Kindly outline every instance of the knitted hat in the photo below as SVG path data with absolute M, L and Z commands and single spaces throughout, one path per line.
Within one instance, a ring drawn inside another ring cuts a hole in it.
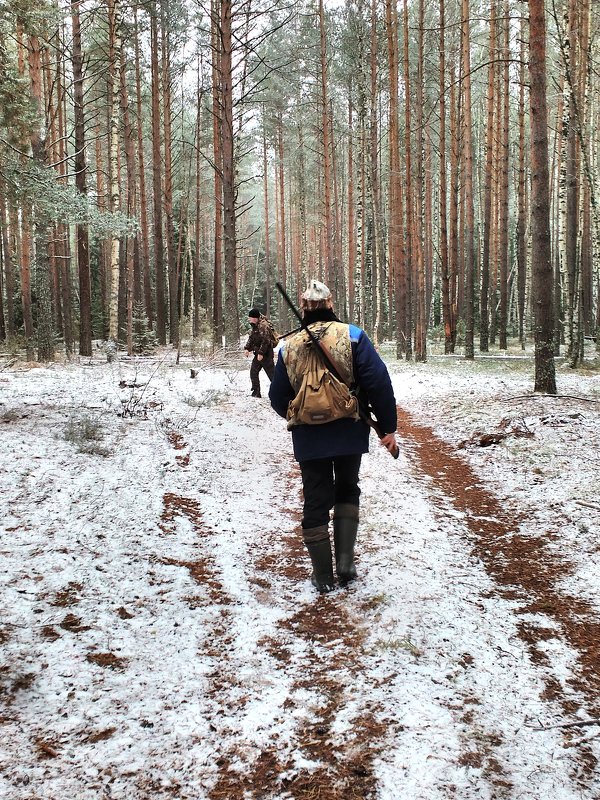
M 259 319 L 261 315 L 260 311 L 256 308 L 252 308 L 248 313 L 248 317 L 250 318 L 254 318 Z
M 314 280 L 309 282 L 309 286 L 302 296 L 306 301 L 319 301 L 331 299 L 331 293 L 328 287 L 324 283 Z

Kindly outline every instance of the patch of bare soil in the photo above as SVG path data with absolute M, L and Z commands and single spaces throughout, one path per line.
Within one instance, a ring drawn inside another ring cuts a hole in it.
M 127 666 L 127 659 L 117 656 L 113 653 L 87 653 L 86 660 L 98 665 L 100 667 L 106 667 L 109 669 L 125 669 Z
M 284 706 L 291 716 L 295 710 L 303 711 L 307 691 L 317 695 L 318 701 L 311 705 L 309 718 L 297 729 L 296 754 L 313 763 L 314 767 L 299 773 L 290 756 L 273 747 L 265 748 L 258 758 L 241 773 L 232 766 L 241 757 L 234 752 L 224 753 L 219 763 L 219 777 L 209 796 L 210 800 L 239 800 L 289 797 L 295 800 L 364 800 L 375 796 L 376 786 L 373 764 L 388 729 L 378 718 L 379 708 L 368 708 L 355 720 L 351 731 L 343 738 L 331 730 L 340 710 L 352 697 L 352 682 L 362 680 L 361 661 L 365 631 L 348 613 L 343 590 L 326 596 L 315 595 L 315 601 L 281 623 L 278 634 L 259 643 L 274 659 L 296 677 Z M 262 590 L 268 583 L 261 580 L 261 575 L 277 574 L 295 583 L 305 581 L 311 569 L 299 528 L 283 538 L 286 553 L 263 554 L 255 563 L 253 583 Z M 287 509 L 291 518 L 299 524 L 300 501 L 297 509 Z M 289 479 L 297 475 L 295 466 Z
M 110 727 L 99 731 L 88 734 L 84 736 L 84 741 L 89 744 L 98 743 L 96 742 L 104 741 L 112 737 L 117 730 L 117 727 Z
M 216 763 L 219 771 L 216 782 L 208 796 L 212 800 L 243 800 L 285 796 L 301 800 L 364 800 L 375 795 L 375 781 L 372 764 L 378 752 L 377 743 L 384 740 L 385 727 L 377 718 L 378 708 L 365 709 L 348 736 L 342 741 L 331 732 L 338 711 L 348 698 L 348 683 L 358 679 L 364 632 L 346 612 L 343 591 L 324 597 L 315 596 L 315 603 L 302 608 L 291 618 L 283 622 L 277 635 L 261 643 L 266 651 L 298 676 L 290 691 L 287 710 L 292 713 L 294 707 L 302 705 L 303 689 L 318 693 L 318 705 L 298 731 L 297 752 L 315 763 L 315 768 L 298 775 L 290 754 L 282 754 L 275 741 L 252 759 L 223 743 L 222 753 Z M 204 653 L 214 658 L 217 666 L 209 678 L 211 685 L 206 694 L 214 704 L 216 718 L 228 709 L 233 689 L 238 682 L 235 670 L 227 665 L 227 655 L 232 646 L 228 622 L 232 600 L 223 589 L 209 555 L 204 555 L 193 562 L 162 558 L 162 562 L 187 568 L 199 587 L 199 595 L 188 599 L 195 604 L 210 604 L 221 610 Z M 309 572 L 309 561 L 299 530 L 283 538 L 285 552 L 262 553 L 256 560 L 249 583 L 256 587 L 257 596 L 270 591 L 269 575 L 277 574 L 295 583 L 305 580 Z M 160 526 L 166 534 L 173 532 L 178 516 L 187 518 L 200 538 L 209 538 L 212 532 L 203 519 L 199 502 L 167 492 Z M 183 438 L 178 435 L 169 439 L 176 450 L 186 447 Z M 303 650 L 302 663 L 292 663 L 291 653 Z M 291 518 L 299 523 L 299 511 L 288 509 Z M 236 711 L 243 702 L 243 696 L 237 699 Z M 299 639 L 305 646 L 297 648 Z
M 62 590 L 56 593 L 51 605 L 59 607 L 65 607 L 75 605 L 80 602 L 79 592 L 80 593 L 84 587 L 79 583 L 71 582 Z
M 7 706 L 13 702 L 18 692 L 27 691 L 33 684 L 37 678 L 37 674 L 33 672 L 13 672 L 9 666 L 5 665 L 0 667 L 0 697 Z
M 58 743 L 53 740 L 47 740 L 39 737 L 34 740 L 35 747 L 39 760 L 56 758 L 59 754 L 59 750 Z
M 451 446 L 435 435 L 431 428 L 418 424 L 403 408 L 398 408 L 399 429 L 402 435 L 412 442 L 420 470 L 431 478 L 456 509 L 464 513 L 474 552 L 495 582 L 499 596 L 522 601 L 521 614 L 544 614 L 559 624 L 556 630 L 522 621 L 518 627 L 520 637 L 526 644 L 533 661 L 542 665 L 551 673 L 552 666 L 543 650 L 543 642 L 560 634 L 579 656 L 579 672 L 570 682 L 573 688 L 587 699 L 587 712 L 593 717 L 599 717 L 600 663 L 600 622 L 593 608 L 583 600 L 561 592 L 557 588 L 558 581 L 570 574 L 572 567 L 550 544 L 557 540 L 557 531 L 541 530 L 536 537 L 518 533 L 522 518 L 502 505 L 500 500 L 485 488 L 481 480 Z M 572 698 L 567 698 L 559 681 L 550 674 L 546 679 L 545 697 L 560 702 L 566 714 L 573 715 L 579 708 Z M 577 750 L 590 772 L 596 767 L 596 759 L 583 745 Z M 565 732 L 567 743 L 573 734 Z
M 166 533 L 173 532 L 177 517 L 187 518 L 191 524 L 196 534 L 204 538 L 211 535 L 211 531 L 204 523 L 200 505 L 196 500 L 171 493 L 166 493 L 163 498 L 163 512 L 161 516 L 161 529 Z M 224 597 L 222 584 L 217 578 L 210 558 L 206 556 L 193 561 L 187 561 L 164 558 L 159 563 L 187 568 L 195 582 L 208 593 L 210 602 L 221 604 L 225 600 L 227 604 L 231 602 Z
M 63 629 L 72 632 L 79 632 L 89 630 L 89 626 L 84 625 L 79 617 L 72 613 L 68 613 L 59 625 Z
M 49 641 L 55 641 L 60 638 L 61 635 L 58 633 L 52 625 L 46 625 L 42 627 L 40 632 L 42 637 Z
M 120 657 L 111 652 L 101 653 L 91 652 L 86 656 L 86 660 L 99 666 L 117 670 L 126 668 L 128 661 L 126 658 Z

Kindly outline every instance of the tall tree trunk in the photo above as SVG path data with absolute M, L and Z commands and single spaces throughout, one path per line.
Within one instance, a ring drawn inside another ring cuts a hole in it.
M 549 216 L 548 121 L 546 89 L 546 28 L 544 0 L 528 0 L 530 25 L 529 42 L 530 108 L 531 130 L 531 154 L 532 260 L 532 290 L 534 305 L 535 373 L 534 391 L 556 395 L 555 366 L 553 352 L 553 312 L 551 246 Z
M 425 186 L 423 158 L 424 148 L 424 93 L 423 89 L 424 59 L 424 5 L 423 0 L 419 0 L 418 49 L 418 64 L 416 84 L 416 122 L 417 126 L 416 139 L 416 186 L 414 202 L 414 234 L 413 239 L 416 252 L 416 302 L 415 347 L 415 361 L 425 361 L 427 356 L 426 343 L 427 326 L 426 297 L 426 273 L 427 269 L 424 250 L 425 246 L 423 232 L 424 214 L 423 205 Z
M 45 112 L 48 126 L 45 154 L 46 161 L 54 165 L 58 183 L 64 186 L 66 182 L 63 177 L 66 172 L 64 164 L 59 154 L 59 139 L 65 135 L 61 85 L 61 59 L 57 59 L 54 71 L 50 67 L 48 47 L 44 47 L 42 57 L 42 64 Z M 49 227 L 48 253 L 51 302 L 54 317 L 53 321 L 55 333 L 64 338 L 66 354 L 72 353 L 72 340 L 70 326 L 70 316 L 68 313 L 65 326 L 63 322 L 61 289 L 62 279 L 60 269 L 65 261 L 66 254 L 65 241 L 65 224 L 52 222 Z M 60 124 L 61 136 L 57 133 Z M 58 38 L 58 30 L 54 34 Z
M 276 253 L 275 262 L 275 278 L 276 282 L 281 282 L 280 268 L 281 256 L 280 218 L 280 197 L 278 160 L 276 157 L 273 167 L 274 202 L 275 214 L 275 249 Z M 276 301 L 276 315 L 278 323 L 282 318 L 280 295 L 278 294 Z
M 464 357 L 469 360 L 474 358 L 474 288 L 476 269 L 474 200 L 473 191 L 473 166 L 471 76 L 470 55 L 470 15 L 469 0 L 462 0 L 462 31 L 463 107 L 463 116 L 464 124 L 463 133 L 465 208 L 465 226 L 464 230 L 465 248 L 465 292 L 464 305 L 465 327 L 465 342 Z
M 6 321 L 4 307 L 4 246 L 0 238 L 0 340 L 6 341 L 7 337 L 6 330 Z M 0 220 L 0 230 L 2 227 L 2 223 Z
M 26 354 L 27 360 L 32 361 L 34 357 L 34 333 L 32 307 L 31 284 L 32 225 L 30 202 L 26 200 L 21 209 L 20 228 L 16 208 L 13 208 L 12 226 L 16 232 L 17 244 L 17 258 L 20 268 L 21 298 L 23 317 Z M 21 77 L 25 79 L 25 57 L 26 49 L 23 39 L 23 24 L 17 20 L 17 36 L 18 70 Z M 26 169 L 26 159 L 22 157 L 22 167 Z M 22 145 L 23 151 L 27 145 L 23 141 Z
M 213 159 L 215 167 L 214 184 L 215 207 L 214 214 L 214 251 L 213 274 L 213 329 L 215 341 L 220 343 L 224 335 L 223 302 L 223 163 L 222 140 L 223 115 L 222 102 L 223 84 L 221 63 L 222 57 L 222 40 L 220 34 L 220 27 L 221 7 L 220 0 L 211 0 L 211 40 L 212 62 L 212 78 L 213 94 L 212 98 L 213 120 Z
M 35 253 L 35 282 L 37 306 L 37 323 L 38 361 L 43 362 L 53 360 L 55 354 L 51 280 L 49 254 L 50 223 L 40 204 L 34 204 Z M 37 114 L 37 119 L 33 124 L 31 136 L 31 147 L 33 159 L 42 170 L 46 165 L 46 117 L 44 103 L 42 77 L 42 46 L 38 36 L 30 36 L 28 40 L 28 58 L 30 91 Z
M 140 56 L 137 7 L 134 7 L 134 36 L 135 58 L 136 93 L 137 129 L 137 158 L 139 182 L 139 201 L 141 237 L 141 270 L 143 277 L 143 294 L 145 311 L 149 327 L 152 328 L 154 317 L 152 303 L 152 286 L 150 261 L 148 217 L 145 165 L 142 92 L 141 79 Z
M 425 150 L 424 173 L 424 210 L 423 223 L 424 259 L 424 334 L 426 337 L 432 305 L 434 286 L 434 268 L 433 210 L 433 161 L 430 123 L 425 123 Z
M 355 179 L 354 145 L 354 135 L 353 126 L 354 118 L 352 98 L 352 87 L 351 82 L 348 88 L 348 148 L 347 209 L 347 219 L 348 261 L 347 271 L 348 277 L 348 313 L 350 321 L 355 318 L 355 285 L 356 251 L 357 244 L 356 239 Z
M 501 167 L 500 171 L 501 181 L 500 201 L 499 250 L 499 272 L 500 294 L 499 317 L 499 349 L 507 350 L 508 299 L 509 225 L 509 61 L 509 13 L 508 0 L 505 0 L 503 30 L 504 34 L 503 53 L 502 88 Z
M 220 72 L 222 91 L 222 128 L 223 188 L 223 227 L 224 249 L 225 291 L 224 305 L 226 341 L 231 344 L 237 343 L 240 334 L 237 295 L 237 243 L 236 220 L 236 200 L 237 190 L 235 174 L 235 159 L 233 113 L 233 5 L 232 0 L 221 0 L 221 47 Z
M 65 347 L 68 356 L 73 352 L 74 337 L 73 328 L 73 310 L 72 305 L 70 227 L 65 223 L 61 223 L 57 226 L 60 254 L 60 262 L 59 266 L 61 301 L 63 313 L 63 323 Z M 63 185 L 67 185 L 68 160 L 67 153 L 68 130 L 67 93 L 65 89 L 65 59 L 57 59 L 56 70 L 58 133 L 57 153 L 58 169 Z M 88 267 L 88 287 L 90 294 L 90 337 L 91 335 L 91 280 Z M 62 36 L 62 42 L 65 37 L 63 23 Z
M 278 241 L 278 258 L 279 280 L 284 288 L 287 289 L 287 260 L 286 251 L 287 235 L 285 203 L 284 146 L 283 119 L 280 111 L 277 117 L 277 171 L 278 193 L 279 202 L 277 207 L 279 220 L 278 229 L 279 234 Z M 278 321 L 280 328 L 287 328 L 287 322 L 289 315 L 289 311 L 286 305 L 279 303 Z
M 579 274 L 577 252 L 579 225 L 579 171 L 577 119 L 577 100 L 576 93 L 578 69 L 578 17 L 576 0 L 568 0 L 568 34 L 566 38 L 566 60 L 568 99 L 565 110 L 567 115 L 565 176 L 566 180 L 565 254 L 565 259 L 568 289 L 567 298 L 567 315 L 568 355 L 573 366 L 578 362 L 578 326 L 577 322 L 579 291 Z
M 109 240 L 101 239 L 98 244 L 99 287 L 101 314 L 101 328 L 99 332 L 100 338 L 108 338 L 108 303 L 109 281 L 108 277 L 110 262 Z M 95 187 L 97 199 L 98 210 L 103 213 L 108 207 L 107 191 L 105 181 L 105 171 L 103 150 L 104 134 L 105 128 L 99 120 L 95 127 L 95 147 Z
M 4 272 L 4 285 L 6 296 L 6 305 L 5 326 L 7 339 L 13 339 L 16 333 L 15 322 L 14 297 L 14 272 L 13 259 L 10 241 L 8 218 L 4 189 L 4 185 L 0 177 L 0 223 L 2 254 L 2 265 Z
M 198 56 L 197 77 L 197 99 L 196 132 L 195 183 L 196 192 L 195 199 L 195 244 L 192 263 L 192 289 L 191 293 L 193 305 L 193 337 L 197 338 L 200 334 L 201 326 L 201 279 L 202 275 L 201 266 L 201 231 L 203 214 L 202 193 L 201 153 L 202 131 L 202 99 L 200 65 L 200 56 Z
M 458 94 L 455 87 L 455 70 L 452 65 L 450 80 L 450 130 L 451 134 L 450 153 L 450 205 L 449 222 L 450 226 L 449 241 L 449 292 L 451 308 L 451 320 L 452 324 L 448 352 L 453 353 L 455 348 L 456 340 L 456 325 L 458 314 L 458 301 L 457 292 L 459 261 L 459 195 L 460 147 L 460 127 L 457 121 L 459 117 L 458 108 Z
M 127 184 L 127 215 L 131 218 L 137 218 L 137 197 L 135 151 L 133 130 L 130 118 L 125 57 L 123 50 L 121 50 L 120 59 L 120 78 L 121 102 L 124 130 L 123 134 L 125 150 Z M 126 309 L 127 321 L 126 328 L 127 350 L 129 355 L 133 355 L 133 313 L 134 301 L 141 302 L 141 283 L 139 271 L 139 259 L 136 252 L 137 248 L 137 239 L 133 234 L 126 238 Z
M 121 23 L 119 0 L 107 0 L 108 10 L 109 52 L 109 95 L 110 107 L 109 140 L 110 209 L 112 213 L 119 211 L 120 207 L 119 163 L 119 119 L 120 97 L 119 64 L 121 41 L 120 27 Z M 109 320 L 109 340 L 117 344 L 118 340 L 119 279 L 120 275 L 120 238 L 113 233 L 111 240 Z
M 34 357 L 34 334 L 32 307 L 31 284 L 32 226 L 30 204 L 25 202 L 21 210 L 21 234 L 20 238 L 21 246 L 20 261 L 21 301 L 23 310 L 26 356 L 28 361 L 32 361 Z
M 174 220 L 173 197 L 172 140 L 171 87 L 171 61 L 169 32 L 165 9 L 165 0 L 160 0 L 161 71 L 163 124 L 164 170 L 163 194 L 166 230 L 166 240 L 168 272 L 169 312 L 169 341 L 176 346 L 178 345 L 180 308 L 179 307 L 179 278 L 177 266 Z
M 333 209 L 332 213 L 333 221 L 333 266 L 335 295 L 338 299 L 340 309 L 345 306 L 345 275 L 342 266 L 342 237 L 341 208 L 338 175 L 338 163 L 336 157 L 336 151 L 334 135 L 334 114 L 333 101 L 330 100 L 329 112 L 330 134 L 330 139 L 332 143 L 331 163 L 332 169 L 333 195 Z
M 446 173 L 447 169 L 446 148 L 446 110 L 445 61 L 446 57 L 445 38 L 445 0 L 439 0 L 440 34 L 439 45 L 440 49 L 439 66 L 439 96 L 440 100 L 439 151 L 440 164 L 439 195 L 440 237 L 440 262 L 442 314 L 444 329 L 444 350 L 446 354 L 452 352 L 452 331 L 453 327 L 450 288 L 447 218 L 447 186 Z
M 489 58 L 487 92 L 487 116 L 485 149 L 486 155 L 484 175 L 483 241 L 481 275 L 480 324 L 480 352 L 489 352 L 489 307 L 490 255 L 490 243 L 492 234 L 491 223 L 493 167 L 493 146 L 496 129 L 494 117 L 495 83 L 497 47 L 496 36 L 496 0 L 491 0 L 489 40 Z
M 526 231 L 527 223 L 526 216 L 527 200 L 526 193 L 525 122 L 525 84 L 526 56 L 525 52 L 526 42 L 526 22 L 523 16 L 521 21 L 520 34 L 519 101 L 519 139 L 518 196 L 517 245 L 518 322 L 520 347 L 525 350 L 525 339 L 524 328 L 527 258 Z
M 271 316 L 271 277 L 270 272 L 271 268 L 270 241 L 269 199 L 268 176 L 267 140 L 265 120 L 263 119 L 263 197 L 264 219 L 264 235 L 265 239 L 264 248 L 265 292 L 265 301 L 266 307 L 265 312 L 268 318 Z
M 405 102 L 405 160 L 406 182 L 405 204 L 406 222 L 406 262 L 407 266 L 406 307 L 405 352 L 407 361 L 413 358 L 412 341 L 413 305 L 412 296 L 413 281 L 412 277 L 414 273 L 413 263 L 414 246 L 413 210 L 414 204 L 412 182 L 412 155 L 411 132 L 411 89 L 409 65 L 409 21 L 407 0 L 404 0 L 404 80 Z
M 328 285 L 332 285 L 333 277 L 333 243 L 331 197 L 331 148 L 329 132 L 330 131 L 328 118 L 329 104 L 328 100 L 327 49 L 324 6 L 323 0 L 319 0 L 318 12 L 320 39 L 320 90 L 322 138 L 321 143 L 323 154 L 324 213 L 325 241 L 325 251 L 324 255 L 325 267 L 325 280 Z
M 501 66 L 499 63 L 495 73 L 495 83 L 494 96 L 495 100 L 494 121 L 494 126 L 496 130 L 493 140 L 491 195 L 490 263 L 490 288 L 489 293 L 490 319 L 489 338 L 490 344 L 496 344 L 499 325 L 499 277 L 500 255 L 500 222 L 502 202 L 502 133 L 501 129 L 502 111 L 502 85 Z
M 300 224 L 300 260 L 297 271 L 298 276 L 297 283 L 298 289 L 305 284 L 308 279 L 307 265 L 308 259 L 308 241 L 307 218 L 306 175 L 306 160 L 303 121 L 299 120 L 297 125 L 298 133 L 298 197 Z
M 164 261 L 164 248 L 162 210 L 162 169 L 160 95 L 158 25 L 158 16 L 157 3 L 153 2 L 151 14 L 151 35 L 152 119 L 152 154 L 153 176 L 153 232 L 156 294 L 156 319 L 157 337 L 159 344 L 166 344 L 166 307 Z
M 74 164 L 75 170 L 75 186 L 80 194 L 87 197 L 87 165 L 85 145 L 85 119 L 84 96 L 83 55 L 81 40 L 80 11 L 81 0 L 75 0 L 71 3 L 73 90 L 73 109 L 75 144 Z M 91 277 L 90 273 L 88 229 L 87 224 L 76 224 L 77 260 L 79 282 L 79 313 L 80 317 L 79 348 L 80 355 L 90 357 L 92 353 Z
M 376 346 L 379 344 L 381 319 L 381 281 L 383 270 L 381 263 L 384 258 L 384 254 L 381 245 L 381 236 L 379 173 L 378 165 L 379 157 L 378 92 L 378 70 L 377 65 L 378 49 L 377 26 L 377 0 L 371 0 L 371 33 L 370 56 L 370 94 L 369 127 L 370 140 L 369 145 L 369 181 L 371 188 L 373 230 L 372 239 L 372 288 L 371 301 L 373 308 L 373 340 Z
M 397 4 L 395 0 L 386 0 L 386 26 L 390 91 L 389 156 L 390 172 L 389 203 L 389 238 L 390 284 L 393 288 L 396 353 L 398 359 L 404 351 L 404 336 L 406 301 L 403 290 L 405 281 L 406 265 L 403 258 L 403 228 L 402 189 L 400 159 L 399 102 L 398 72 L 399 66 Z
M 591 110 L 591 72 L 592 62 L 590 28 L 591 5 L 589 0 L 583 0 L 580 4 L 581 27 L 580 46 L 580 61 L 579 110 L 581 138 L 580 145 L 582 152 L 582 185 L 581 253 L 581 301 L 583 325 L 581 334 L 589 336 L 594 333 L 593 307 L 594 303 L 593 276 L 594 263 L 593 212 L 595 201 L 589 180 L 584 180 L 584 174 L 589 171 L 587 166 L 590 152 L 594 152 L 592 148 L 592 134 L 590 126 Z

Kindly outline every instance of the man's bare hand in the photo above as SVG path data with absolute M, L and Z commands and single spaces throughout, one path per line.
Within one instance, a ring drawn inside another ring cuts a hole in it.
M 393 454 L 397 448 L 396 435 L 395 433 L 389 433 L 380 439 L 381 444 L 391 453 Z
M 263 360 L 263 355 L 261 354 L 257 354 L 257 359 L 259 362 Z

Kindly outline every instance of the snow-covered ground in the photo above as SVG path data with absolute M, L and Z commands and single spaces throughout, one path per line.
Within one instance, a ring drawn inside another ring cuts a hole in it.
M 358 581 L 325 597 L 315 596 L 299 534 L 300 483 L 285 425 L 264 399 L 250 398 L 247 361 L 216 364 L 197 360 L 176 366 L 168 353 L 161 359 L 45 366 L 15 365 L 0 372 L 0 586 L 0 797 L 10 800 L 113 800 L 247 798 L 376 798 L 380 800 L 495 799 L 591 800 L 600 796 L 598 726 L 579 724 L 598 717 L 599 547 L 600 371 L 558 369 L 559 398 L 532 396 L 531 363 L 520 359 L 433 358 L 425 365 L 390 362 L 397 401 L 406 413 L 399 431 L 401 455 L 396 463 L 374 442 L 363 462 L 361 524 L 357 549 Z M 507 527 L 501 569 L 497 552 L 476 531 L 477 508 L 425 463 L 452 451 L 458 460 L 447 463 L 456 480 L 461 462 L 477 480 L 476 497 L 490 497 Z M 499 434 L 497 445 L 479 446 L 486 434 Z M 523 580 L 515 576 L 524 541 Z

